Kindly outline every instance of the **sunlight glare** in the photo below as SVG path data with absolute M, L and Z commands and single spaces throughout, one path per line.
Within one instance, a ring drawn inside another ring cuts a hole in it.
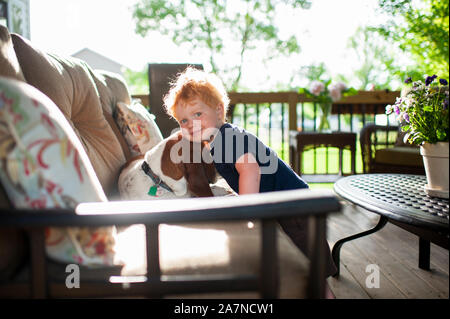
M 221 230 L 199 228 L 199 229 L 187 227 L 170 225 L 160 225 L 160 253 L 161 265 L 168 269 L 175 269 L 183 264 L 183 268 L 187 266 L 190 268 L 218 266 L 228 264 L 230 260 L 229 243 L 228 237 L 225 231 Z
M 160 264 L 162 270 L 173 270 L 177 269 L 219 266 L 227 265 L 230 261 L 229 242 L 226 232 L 221 230 L 188 227 L 184 226 L 166 225 L 164 224 L 159 226 L 160 238 Z M 146 262 L 145 229 L 145 225 L 133 225 L 118 233 L 115 248 L 116 253 L 115 260 L 116 264 L 122 263 L 125 264 L 121 275 L 141 275 L 146 273 Z

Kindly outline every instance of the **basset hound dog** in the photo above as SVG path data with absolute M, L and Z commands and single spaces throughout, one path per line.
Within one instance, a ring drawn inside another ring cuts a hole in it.
M 196 143 L 183 138 L 181 132 L 178 131 L 165 139 L 144 154 L 131 159 L 123 166 L 117 183 L 122 200 L 130 200 L 162 199 L 196 197 L 223 196 L 236 194 L 226 183 L 222 185 L 209 185 L 216 183 L 218 176 L 206 142 Z

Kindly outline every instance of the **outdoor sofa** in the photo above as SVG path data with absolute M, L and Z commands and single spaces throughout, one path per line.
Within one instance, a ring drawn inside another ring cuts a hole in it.
M 62 57 L 39 50 L 29 41 L 0 25 L 0 281 L 0 297 L 5 298 L 142 297 L 159 298 L 167 296 L 179 296 L 238 298 L 319 298 L 324 296 L 324 254 L 320 248 L 325 239 L 326 215 L 340 210 L 340 204 L 331 190 L 300 190 L 242 196 L 151 201 L 121 201 L 116 186 L 120 169 L 133 153 L 115 119 L 118 102 L 129 105 L 133 103 L 124 80 L 118 75 L 91 69 L 85 62 L 71 57 Z M 309 219 L 310 255 L 307 259 L 280 229 L 275 219 L 289 216 L 304 216 Z M 122 263 L 116 263 L 118 251 L 122 253 Z

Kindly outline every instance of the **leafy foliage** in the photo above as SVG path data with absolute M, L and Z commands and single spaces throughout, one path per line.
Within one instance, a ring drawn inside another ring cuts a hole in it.
M 417 77 L 420 74 L 426 74 L 430 75 L 435 73 L 443 76 L 449 73 L 449 0 L 423 0 L 419 1 L 405 0 L 379 0 L 380 8 L 391 16 L 391 19 L 384 25 L 377 27 L 372 27 L 368 30 L 376 31 L 392 43 L 398 45 L 400 49 L 411 54 L 412 59 L 416 62 L 414 70 L 397 70 L 397 74 L 405 76 L 406 74 Z
M 362 90 L 368 89 L 371 84 L 380 89 L 391 89 L 395 86 L 396 74 L 395 69 L 398 65 L 396 59 L 398 48 L 388 47 L 387 41 L 377 33 L 372 31 L 367 28 L 359 27 L 353 36 L 349 40 L 348 47 L 352 49 L 356 54 L 358 62 L 358 67 L 354 70 L 353 75 L 360 83 L 358 88 Z
M 281 39 L 278 28 L 274 24 L 277 5 L 288 5 L 293 8 L 308 8 L 310 4 L 307 0 L 245 0 L 237 1 L 215 0 L 142 0 L 133 7 L 133 16 L 136 22 L 136 32 L 142 36 L 146 35 L 151 31 L 157 31 L 164 35 L 169 35 L 175 44 L 189 44 L 197 53 L 205 49 L 208 53 L 211 71 L 220 75 L 229 89 L 234 90 L 239 87 L 246 52 L 256 49 L 258 43 L 264 42 L 271 54 L 288 54 L 299 50 L 299 45 L 294 35 L 286 39 Z M 232 57 L 236 58 L 230 66 L 225 62 Z M 232 49 L 237 46 L 239 50 Z
M 130 85 L 129 90 L 132 94 L 149 94 L 148 89 L 149 85 L 148 82 L 148 78 L 147 67 L 146 67 L 141 71 L 136 71 L 129 69 L 125 69 L 124 73 L 124 77 L 127 83 Z

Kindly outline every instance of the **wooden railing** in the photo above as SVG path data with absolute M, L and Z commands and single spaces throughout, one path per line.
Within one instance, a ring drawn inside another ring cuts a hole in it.
M 227 114 L 228 121 L 236 124 L 255 134 L 276 151 L 284 160 L 288 163 L 289 131 L 316 131 L 318 127 L 318 120 L 321 113 L 319 105 L 310 98 L 296 92 L 263 92 L 249 93 L 229 92 L 230 107 Z M 394 103 L 400 92 L 396 91 L 360 91 L 355 95 L 346 97 L 332 105 L 331 117 L 331 131 L 342 131 L 358 133 L 367 122 L 375 122 L 379 124 L 390 125 L 389 120 L 385 114 L 385 105 Z M 325 155 L 326 159 L 318 158 L 318 153 L 314 150 L 313 162 L 314 172 L 309 172 L 316 175 L 316 161 L 331 162 L 335 160 L 328 158 L 335 156 L 327 149 Z M 357 172 L 362 172 L 362 165 L 360 157 L 359 144 L 357 142 Z M 136 95 L 132 98 L 139 98 L 142 104 L 148 106 L 149 95 Z
M 400 96 L 400 92 L 396 91 L 358 91 L 358 94 L 346 97 L 337 102 L 333 103 L 332 110 L 332 114 L 347 114 L 351 115 L 360 113 L 363 117 L 367 114 L 383 114 L 385 111 L 385 105 L 395 103 L 396 97 Z M 229 92 L 230 103 L 232 106 L 238 104 L 250 104 L 257 105 L 271 103 L 283 103 L 288 105 L 289 117 L 289 130 L 297 130 L 299 127 L 304 128 L 303 126 L 298 126 L 298 121 L 302 119 L 298 117 L 297 104 L 311 103 L 315 104 L 313 99 L 307 97 L 303 94 L 299 94 L 295 92 L 245 93 L 233 92 Z M 314 117 L 317 117 L 317 105 L 315 105 L 315 112 Z M 234 109 L 233 107 L 229 115 L 233 115 Z M 303 124 L 304 121 L 299 121 Z

